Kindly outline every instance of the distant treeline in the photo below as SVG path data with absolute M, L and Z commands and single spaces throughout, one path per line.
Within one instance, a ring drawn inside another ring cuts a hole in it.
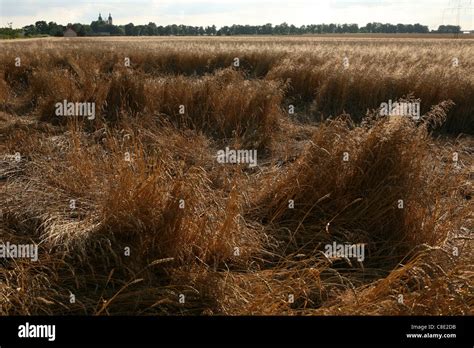
M 215 25 L 203 27 L 199 26 L 171 25 L 159 26 L 151 22 L 146 25 L 135 25 L 131 23 L 124 25 L 112 25 L 102 21 L 94 21 L 89 25 L 76 23 L 65 26 L 53 22 L 39 21 L 32 25 L 26 26 L 22 29 L 0 28 L 0 36 L 10 37 L 25 36 L 30 37 L 42 35 L 57 36 L 63 36 L 64 31 L 70 26 L 79 36 L 110 35 L 117 36 L 205 36 L 260 35 L 289 35 L 363 33 L 429 33 L 429 27 L 419 24 L 397 24 L 369 23 L 361 28 L 356 24 L 318 24 L 304 25 L 299 27 L 285 23 L 277 25 L 268 24 L 262 25 L 240 25 L 224 26 L 218 29 Z M 443 25 L 431 33 L 450 33 L 455 34 L 461 32 L 461 26 Z

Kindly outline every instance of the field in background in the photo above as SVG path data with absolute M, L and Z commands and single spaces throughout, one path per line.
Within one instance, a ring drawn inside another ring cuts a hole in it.
M 55 314 L 330 315 L 473 314 L 472 200 L 474 172 L 474 40 L 337 37 L 127 38 L 89 38 L 0 41 L 0 196 L 1 202 L 0 243 L 39 244 L 39 260 L 0 259 L 0 314 Z M 407 117 L 380 117 L 379 106 L 388 101 L 420 102 L 422 118 L 416 122 Z M 95 118 L 57 116 L 57 102 L 94 102 Z M 216 154 L 226 149 L 258 151 L 258 165 L 220 163 Z M 326 246 L 331 245 L 364 245 L 365 257 L 362 262 L 346 257 L 327 257 Z

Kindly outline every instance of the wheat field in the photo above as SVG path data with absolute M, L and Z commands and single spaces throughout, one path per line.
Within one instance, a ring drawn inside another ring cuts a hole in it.
M 338 37 L 89 38 L 0 41 L 0 243 L 38 246 L 38 260 L 2 258 L 0 272 L 0 315 L 458 315 L 472 314 L 474 303 L 472 254 L 474 154 L 474 39 Z M 380 116 L 379 107 L 388 100 L 420 103 L 420 119 Z M 363 245 L 364 258 L 330 257 L 325 251 L 332 245 Z M 58 115 L 58 102 L 94 104 L 94 115 Z M 231 150 L 257 154 L 252 165 L 228 159 L 219 162 L 219 153 Z

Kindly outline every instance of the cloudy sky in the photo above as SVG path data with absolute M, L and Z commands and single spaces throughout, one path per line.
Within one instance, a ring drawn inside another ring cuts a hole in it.
M 267 23 L 278 24 L 284 22 L 297 25 L 327 23 L 356 23 L 362 26 L 371 21 L 394 23 L 420 23 L 428 25 L 434 29 L 441 24 L 457 24 L 457 11 L 451 9 L 461 2 L 466 9 L 461 12 L 461 24 L 464 29 L 474 29 L 473 12 L 474 1 L 464 0 L 400 0 L 396 1 L 382 0 L 140 0 L 132 1 L 110 0 L 74 0 L 70 1 L 58 0 L 0 0 L 0 27 L 12 22 L 14 27 L 21 27 L 39 20 L 54 21 L 62 25 L 71 22 L 89 23 L 97 18 L 99 11 L 105 17 L 111 11 L 115 24 L 126 24 L 130 22 L 137 24 L 146 24 L 154 21 L 157 25 L 180 24 L 204 26 L 214 24 L 218 26 L 237 24 L 263 24 Z

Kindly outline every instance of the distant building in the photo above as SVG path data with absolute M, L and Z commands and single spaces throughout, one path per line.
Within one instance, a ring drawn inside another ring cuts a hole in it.
M 105 21 L 103 21 L 103 19 L 100 13 L 99 14 L 98 21 L 101 22 L 105 22 L 105 24 L 113 25 L 113 20 L 111 14 L 109 13 L 108 19 Z
M 71 28 L 67 28 L 66 32 L 65 30 L 64 33 L 64 37 L 77 37 L 77 33 Z
M 92 36 L 110 36 L 114 29 L 111 29 L 111 26 L 113 26 L 113 20 L 111 14 L 109 13 L 108 19 L 104 21 L 102 16 L 99 12 L 98 20 L 91 23 L 92 33 L 93 31 Z

